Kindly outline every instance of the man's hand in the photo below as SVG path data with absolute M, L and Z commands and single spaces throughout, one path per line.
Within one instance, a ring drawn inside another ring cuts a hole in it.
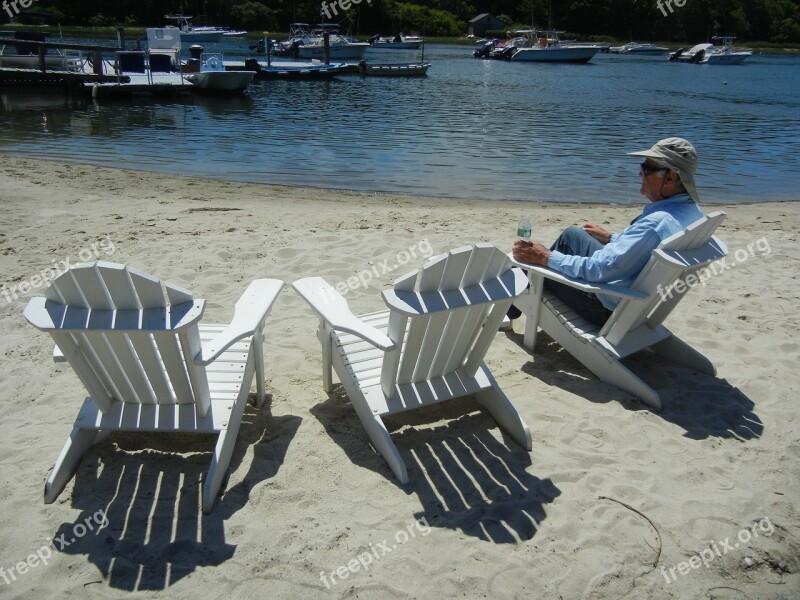
M 603 244 L 606 244 L 610 242 L 612 234 L 606 230 L 599 226 L 592 224 L 586 224 L 582 227 L 584 231 Z
M 535 265 L 546 266 L 551 253 L 546 247 L 540 244 L 528 242 L 521 240 L 516 240 L 512 250 L 514 258 L 520 262 Z

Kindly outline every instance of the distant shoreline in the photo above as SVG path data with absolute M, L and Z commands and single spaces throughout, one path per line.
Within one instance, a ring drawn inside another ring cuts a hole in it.
M 18 29 L 22 30 L 33 29 L 56 35 L 60 32 L 67 36 L 79 36 L 116 38 L 118 28 L 109 26 L 103 27 L 62 26 L 42 25 L 25 25 L 9 23 L 0 25 L 0 31 Z M 800 44 L 779 44 L 763 41 L 752 41 L 741 39 L 736 43 L 768 54 L 787 54 L 792 55 L 800 53 Z M 564 36 L 584 42 L 606 43 L 616 45 L 627 43 L 631 40 L 611 38 L 599 35 L 581 36 L 568 32 Z M 473 45 L 478 37 L 473 38 L 461 37 L 432 37 L 426 37 L 426 43 L 446 45 Z M 648 42 L 666 46 L 675 49 L 704 42 L 702 40 L 681 42 L 657 40 L 645 40 Z M 124 27 L 126 36 L 146 37 L 146 26 Z M 264 32 L 248 32 L 246 36 L 238 39 L 256 40 L 263 37 Z M 268 32 L 271 37 L 280 39 L 289 37 L 289 32 Z M 353 37 L 366 42 L 373 34 L 360 34 Z
M 569 202 L 562 200 L 548 200 L 539 198 L 521 199 L 511 198 L 503 200 L 452 196 L 438 196 L 427 194 L 417 194 L 405 190 L 387 191 L 378 191 L 316 186 L 301 184 L 275 183 L 226 179 L 209 175 L 186 174 L 101 165 L 77 161 L 66 161 L 61 159 L 20 156 L 0 151 L 0 175 L 4 166 L 11 166 L 33 172 L 39 172 L 44 170 L 31 167 L 27 163 L 40 163 L 58 168 L 67 167 L 93 169 L 130 174 L 146 174 L 151 177 L 185 180 L 195 186 L 199 182 L 211 182 L 220 186 L 254 186 L 258 189 L 282 191 L 295 194 L 305 191 L 314 196 L 323 195 L 357 197 L 361 199 L 373 198 L 416 200 L 426 203 L 474 203 L 479 206 L 490 205 L 494 206 L 505 203 L 539 206 L 550 206 L 555 208 L 594 207 L 606 207 L 617 206 L 623 208 L 639 206 L 644 200 L 639 198 L 631 202 L 618 202 L 607 203 L 590 200 L 577 200 Z M 701 205 L 718 207 L 731 206 L 748 206 L 800 202 L 800 195 L 796 198 L 771 198 L 766 200 L 738 202 L 716 202 L 701 200 Z

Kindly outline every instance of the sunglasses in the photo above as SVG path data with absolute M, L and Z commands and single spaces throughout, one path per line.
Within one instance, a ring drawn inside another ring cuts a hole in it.
M 645 161 L 640 164 L 640 173 L 644 176 L 648 176 L 656 172 L 669 170 L 668 168 L 655 166 L 648 166 Z

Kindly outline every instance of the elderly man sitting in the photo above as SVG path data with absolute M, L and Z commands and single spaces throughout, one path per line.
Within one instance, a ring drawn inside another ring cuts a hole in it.
M 684 229 L 703 215 L 697 203 L 698 197 L 694 177 L 697 166 L 697 154 L 692 144 L 683 138 L 670 137 L 659 141 L 648 150 L 629 154 L 646 158 L 640 165 L 641 188 L 640 193 L 651 201 L 624 231 L 613 234 L 594 224 L 567 228 L 556 240 L 549 250 L 540 244 L 517 240 L 513 247 L 513 256 L 518 261 L 547 267 L 562 274 L 591 282 L 600 282 L 629 287 L 647 262 L 653 250 L 666 238 Z M 547 279 L 545 287 L 586 319 L 597 325 L 602 325 L 608 318 L 618 302 L 618 298 L 578 290 Z M 520 315 L 519 310 L 512 306 L 508 316 L 513 319 Z

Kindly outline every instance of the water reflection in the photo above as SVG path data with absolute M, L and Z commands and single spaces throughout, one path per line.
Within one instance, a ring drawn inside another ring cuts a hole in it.
M 472 60 L 468 47 L 437 46 L 425 50 L 433 65 L 425 79 L 387 79 L 350 76 L 320 82 L 265 82 L 251 86 L 248 95 L 238 98 L 191 97 L 172 101 L 97 102 L 63 95 L 0 94 L 0 150 L 12 153 L 169 172 L 209 175 L 233 180 L 464 197 L 572 201 L 639 202 L 635 163 L 623 155 L 668 135 L 682 135 L 694 141 L 701 156 L 700 188 L 703 201 L 746 201 L 791 198 L 794 194 L 794 175 L 800 168 L 800 59 L 758 56 L 740 68 L 673 64 L 657 58 L 598 55 L 590 65 L 541 65 Z M 382 54 L 374 60 L 414 60 Z M 224 48 L 226 56 L 235 59 L 236 48 Z

